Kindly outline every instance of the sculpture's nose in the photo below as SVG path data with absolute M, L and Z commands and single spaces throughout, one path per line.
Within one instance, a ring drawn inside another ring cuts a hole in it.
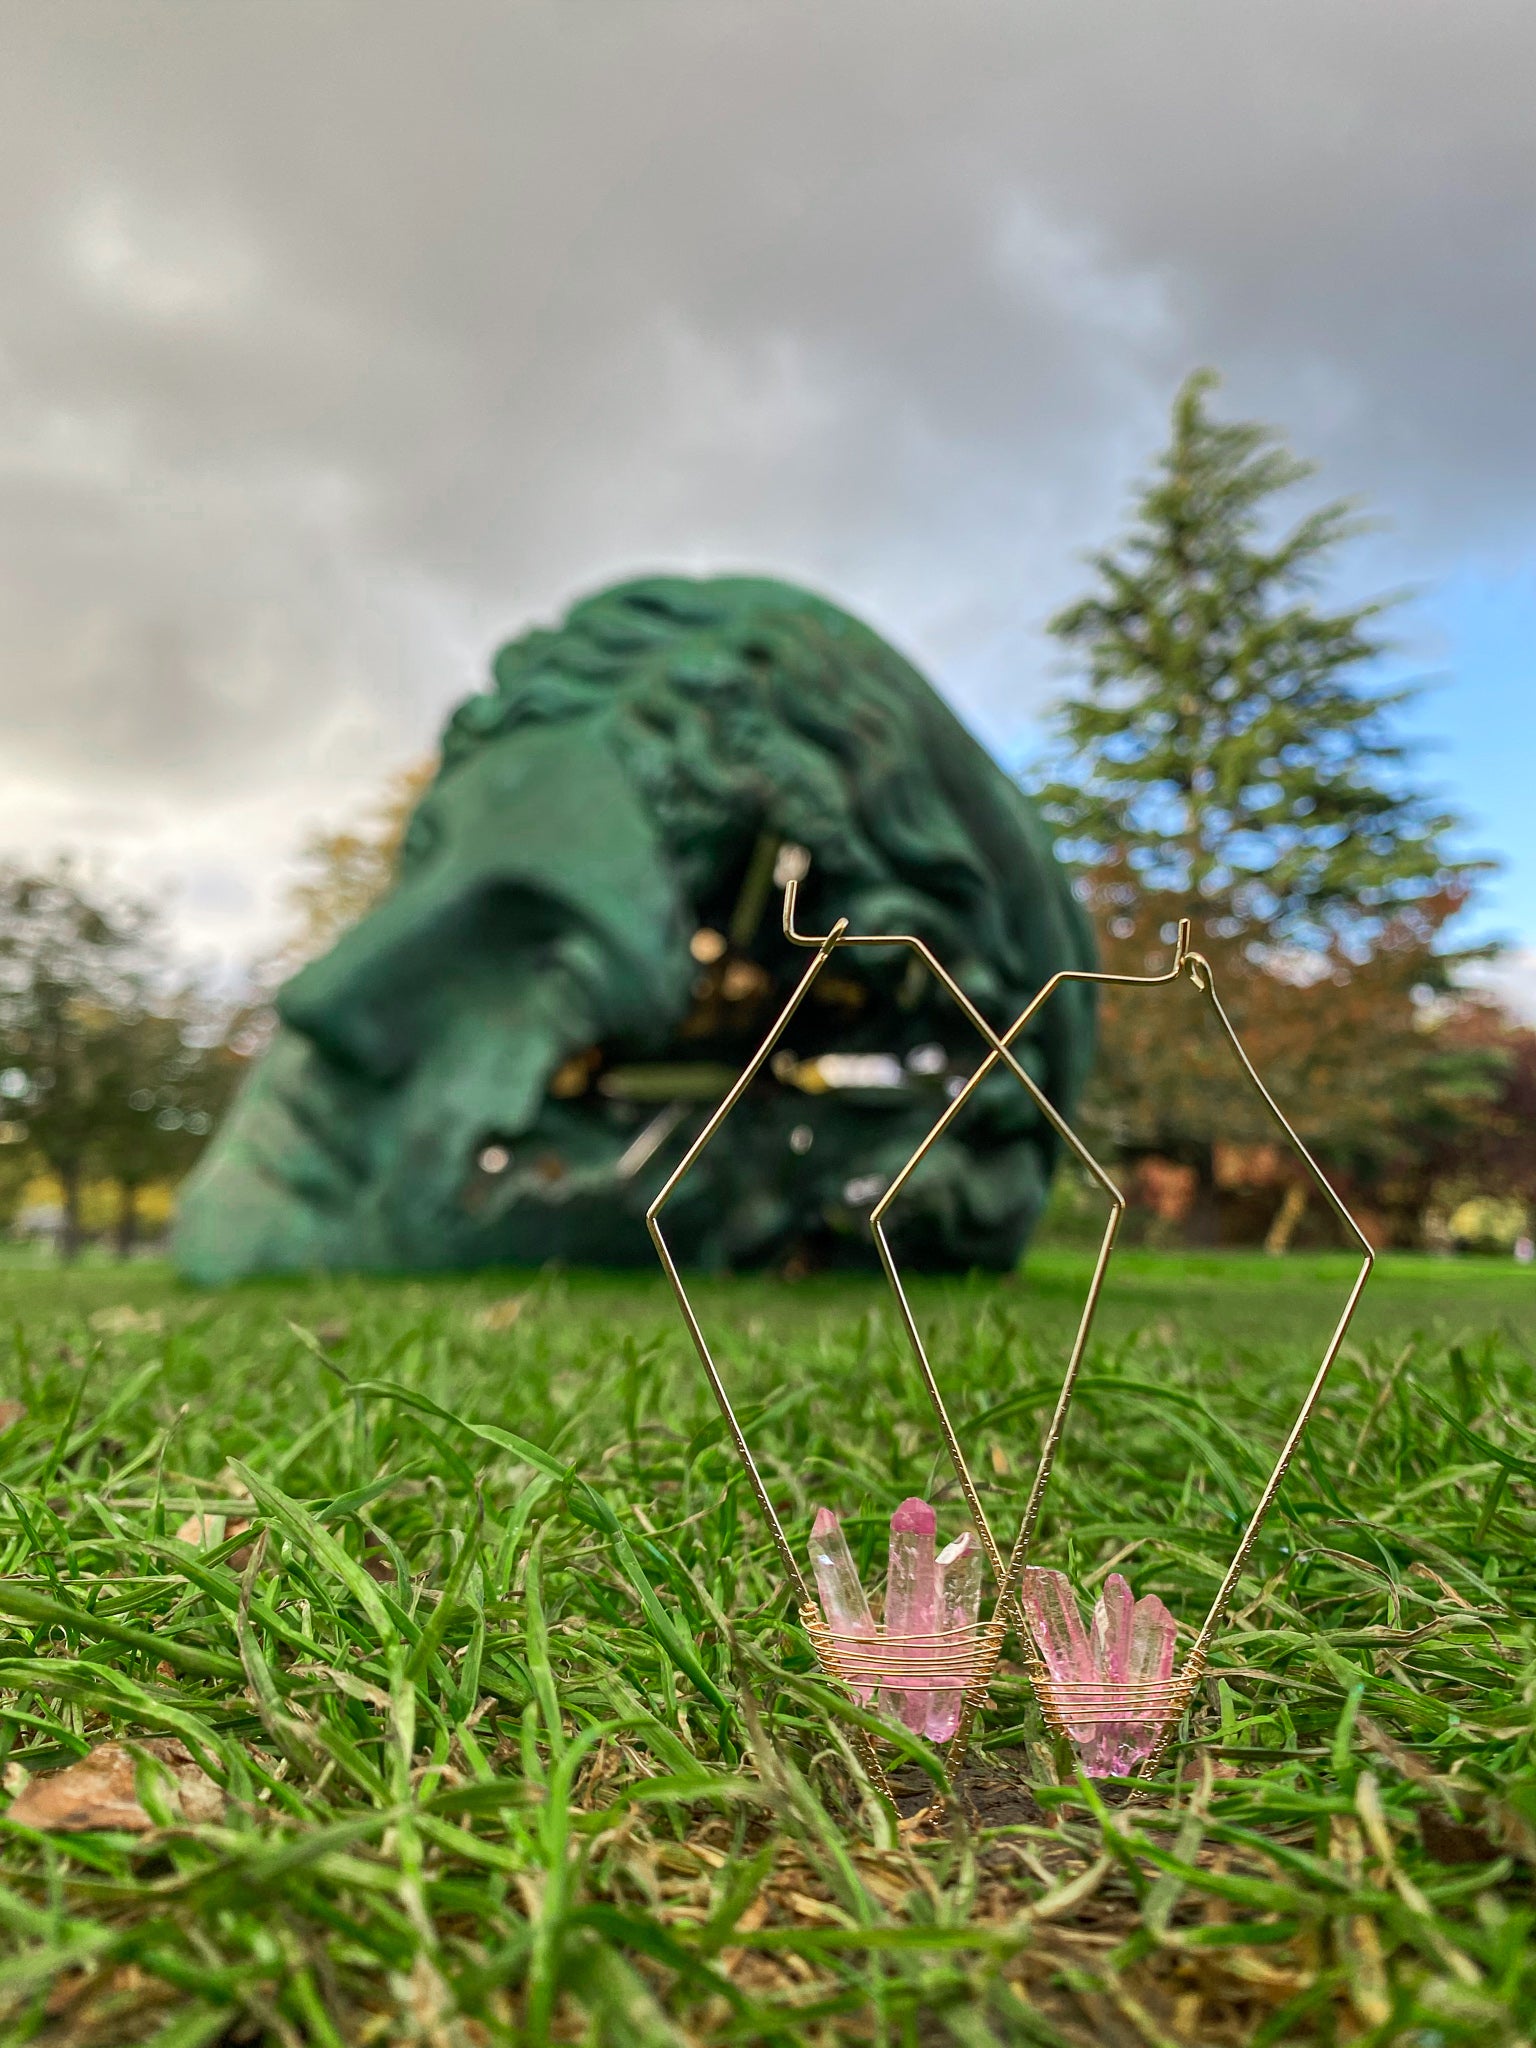
M 428 904 L 416 900 L 416 891 L 402 887 L 338 941 L 329 954 L 305 967 L 279 991 L 275 1006 L 283 1022 L 310 1040 L 334 1064 L 382 1084 L 397 1079 L 415 1063 L 428 1027 L 428 1017 L 457 956 L 463 956 L 462 906 L 451 897 Z
M 520 971 L 578 932 L 591 935 L 600 956 L 591 981 L 601 1029 L 647 1029 L 685 1006 L 689 967 L 677 892 L 649 817 L 616 751 L 587 732 L 559 726 L 522 736 L 514 754 L 496 747 L 458 769 L 436 803 L 436 846 L 325 957 L 302 970 L 277 996 L 278 1015 L 338 1067 L 385 1087 L 402 1079 L 468 996 L 479 1009 L 494 1013 Z

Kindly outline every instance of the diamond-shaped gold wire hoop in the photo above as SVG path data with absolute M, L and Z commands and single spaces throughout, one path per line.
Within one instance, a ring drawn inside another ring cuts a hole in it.
M 1173 966 L 1163 975 L 1136 976 L 1067 969 L 1052 976 L 999 1039 L 974 1015 L 991 1048 L 873 1208 L 870 1225 L 912 1346 L 943 1428 L 962 1487 L 998 1576 L 997 1617 L 1015 1616 L 1033 1687 L 1048 1727 L 1059 1735 L 1104 1719 L 1155 1721 L 1158 1734 L 1140 1772 L 1150 1773 L 1166 1749 L 1205 1669 L 1209 1648 L 1322 1392 L 1374 1264 L 1374 1249 L 1253 1066 L 1216 991 L 1214 974 L 1206 957 L 1191 949 L 1191 923 L 1180 921 Z M 1248 1521 L 1234 1556 L 1184 1662 L 1166 1681 L 1144 1681 L 1130 1688 L 1054 1679 L 1044 1667 L 1020 1604 L 1022 1584 L 1041 1509 L 1127 1202 L 1114 1181 L 1014 1059 L 1010 1050 L 1063 983 L 1078 982 L 1145 988 L 1166 987 L 1186 978 L 1208 1001 L 1246 1076 L 1360 1251 L 1363 1259 L 1316 1374 Z M 999 1061 L 1005 1061 L 1109 1199 L 1110 1210 L 1075 1338 L 1016 1541 L 1006 1564 L 997 1558 L 960 1446 L 956 1441 L 884 1227 L 887 1213 L 927 1154 L 939 1142 Z
M 1040 1110 L 1112 1196 L 1114 1187 L 1017 1059 L 922 940 L 911 934 L 851 934 L 845 917 L 822 935 L 802 934 L 794 924 L 798 891 L 810 864 L 802 849 L 786 849 L 774 877 L 784 889 L 783 930 L 792 945 L 814 949 L 815 956 L 752 1058 L 648 1208 L 647 1225 L 727 1427 L 796 1595 L 802 1627 L 825 1674 L 852 1694 L 882 1685 L 913 1691 L 960 1691 L 962 1704 L 958 1728 L 947 1749 L 951 1762 L 959 1762 L 995 1667 L 1008 1623 L 1008 1602 L 1002 1597 L 1009 1571 L 985 1515 L 881 1231 L 876 1238 L 903 1312 L 951 1463 L 999 1593 L 991 1621 L 912 1638 L 888 1638 L 881 1626 L 872 1637 L 844 1635 L 829 1627 L 778 1517 L 659 1222 L 666 1204 L 762 1069 L 824 966 L 839 947 L 906 947 L 926 966 L 989 1048 L 979 1074 L 1002 1062 L 1036 1102 Z M 900 1187 L 952 1119 L 948 1115 L 922 1145 L 892 1187 Z M 866 1761 L 877 1782 L 887 1789 L 880 1764 L 865 1744 Z M 1016 1039 L 1023 1020 L 1009 1034 Z

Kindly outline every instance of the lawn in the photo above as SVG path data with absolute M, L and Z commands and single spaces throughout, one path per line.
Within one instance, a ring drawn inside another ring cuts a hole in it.
M 909 1741 L 893 1816 L 861 1771 L 851 1708 L 816 1678 L 751 1499 L 659 1278 L 557 1275 L 253 1285 L 212 1296 L 180 1288 L 162 1268 L 0 1266 L 7 1345 L 0 1410 L 0 1743 L 13 1810 L 0 1831 L 0 2040 L 104 2048 L 130 2043 L 844 2043 L 1521 2043 L 1536 2024 L 1532 1590 L 1536 1587 L 1536 1275 L 1472 1262 L 1384 1261 L 1303 1456 L 1292 1469 L 1181 1740 L 1145 1789 L 1083 1784 L 1044 1733 L 1011 1641 L 970 1759 L 950 1788 L 938 1756 Z M 1113 1567 L 1198 1624 L 1348 1283 L 1347 1260 L 1129 1255 L 1115 1274 L 1036 1554 L 1089 1586 Z M 698 1299 L 795 1540 L 821 1501 L 840 1510 L 868 1564 L 898 1498 L 925 1492 L 959 1528 L 927 1408 L 877 1281 L 707 1282 Z M 1088 1268 L 1082 1255 L 1047 1251 L 1019 1279 L 919 1283 L 913 1293 L 999 1531 L 1011 1538 Z M 47 1778 L 113 1742 L 75 1811 Z

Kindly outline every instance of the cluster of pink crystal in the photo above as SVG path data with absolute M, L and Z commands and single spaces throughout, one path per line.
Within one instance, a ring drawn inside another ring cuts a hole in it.
M 935 1741 L 949 1740 L 957 1731 L 974 1648 L 970 1635 L 978 1619 L 983 1569 L 981 1546 L 971 1530 L 935 1554 L 937 1519 L 931 1504 L 910 1497 L 892 1515 L 883 1633 L 877 1658 L 889 1681 L 882 1687 L 881 1706 L 915 1732 Z M 811 1537 L 812 1563 L 825 1619 L 835 1638 L 855 1698 L 867 1705 L 875 1690 L 873 1682 L 859 1684 L 859 1641 L 876 1642 L 877 1632 L 869 1602 L 836 1515 L 824 1507 L 816 1512 Z M 908 1684 L 889 1682 L 900 1670 L 903 1649 L 909 1660 Z M 938 1683 L 938 1665 L 946 1666 L 947 1683 Z
M 1024 1615 L 1050 1679 L 1056 1704 L 1088 1777 L 1125 1776 L 1152 1750 L 1168 1717 L 1166 1686 L 1172 1672 L 1176 1625 L 1168 1609 L 1154 1594 L 1135 1600 L 1128 1582 L 1118 1573 L 1108 1576 L 1092 1614 L 1091 1631 L 1085 1629 L 1069 1579 L 1057 1570 L 1026 1569 L 1020 1596 Z

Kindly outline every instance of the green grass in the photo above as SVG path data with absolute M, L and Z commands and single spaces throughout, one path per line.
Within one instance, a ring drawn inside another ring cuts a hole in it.
M 1181 1743 L 1143 1798 L 1077 1783 L 1045 1736 L 1011 1644 L 953 1803 L 898 1825 L 862 1779 L 849 1709 L 815 1678 L 771 1553 L 667 1294 L 651 1276 L 299 1283 L 197 1295 L 154 1267 L 0 1271 L 8 1346 L 0 1392 L 27 1411 L 0 1438 L 0 1741 L 11 1791 L 110 1741 L 179 1740 L 225 1792 L 222 1819 L 182 1822 L 163 1765 L 142 1750 L 140 1798 L 162 1824 L 142 1834 L 0 1828 L 0 2041 L 59 2044 L 662 2043 L 1510 2043 L 1528 2040 L 1536 2014 L 1532 1593 L 1536 1588 L 1536 1276 L 1486 1264 L 1386 1261 L 1254 1560 Z M 1203 1612 L 1347 1283 L 1347 1260 L 1126 1256 L 1114 1278 L 1038 1554 L 1089 1581 L 1111 1561 L 1191 1624 Z M 896 1499 L 945 1484 L 929 1417 L 877 1282 L 709 1282 L 698 1297 L 796 1538 L 821 1499 L 841 1508 L 870 1559 Z M 915 1296 L 1000 1531 L 1010 1536 L 1087 1269 L 1082 1256 L 1047 1252 L 1024 1280 L 922 1283 Z M 174 1536 L 190 1513 L 244 1517 L 252 1529 L 200 1554 Z M 908 1758 L 902 1784 L 943 1786 L 937 1757 Z M 487 1305 L 522 1294 L 515 1322 L 487 1328 Z

